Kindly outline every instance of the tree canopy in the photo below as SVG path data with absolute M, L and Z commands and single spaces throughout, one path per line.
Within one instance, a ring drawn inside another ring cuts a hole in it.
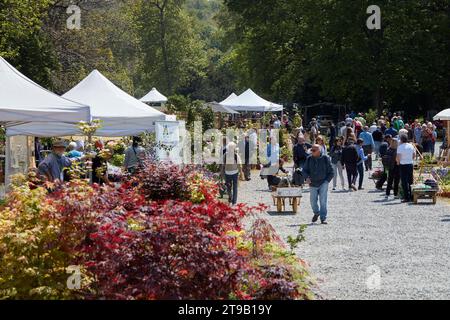
M 186 95 L 190 100 L 220 101 L 232 92 L 240 93 L 249 86 L 268 99 L 287 104 L 293 103 L 308 104 L 325 101 L 348 105 L 356 110 L 385 107 L 419 113 L 431 108 L 441 108 L 449 105 L 450 65 L 449 59 L 450 45 L 450 2 L 439 0 L 421 1 L 417 0 L 405 1 L 381 0 L 376 3 L 381 9 L 381 30 L 370 30 L 366 27 L 368 1 L 308 0 L 208 0 L 94 0 L 88 1 L 48 0 L 38 1 L 0 0 L 0 53 L 29 77 L 57 93 L 64 93 L 94 69 L 98 69 L 125 90 L 139 98 L 155 86 L 166 95 Z M 65 26 L 69 15 L 66 11 L 69 4 L 79 5 L 81 9 L 81 30 L 70 30 Z

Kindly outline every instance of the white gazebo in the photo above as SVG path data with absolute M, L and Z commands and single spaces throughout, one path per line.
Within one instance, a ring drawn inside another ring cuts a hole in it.
M 94 135 L 98 136 L 115 137 L 137 135 L 141 133 L 154 130 L 155 122 L 166 120 L 166 114 L 152 108 L 128 94 L 116 86 L 98 71 L 95 70 L 62 97 L 89 105 L 91 109 L 92 118 L 102 120 L 101 127 Z M 44 125 L 31 123 L 17 126 L 8 131 L 7 135 L 13 135 L 24 134 L 36 136 L 58 136 L 75 135 L 80 133 L 77 127 L 69 124 L 52 124 Z
M 283 106 L 266 100 L 259 96 L 250 89 L 249 89 L 243 93 L 239 96 L 233 98 L 229 97 L 224 101 L 220 104 L 226 107 L 230 108 L 236 111 L 262 112 L 279 112 L 283 111 Z
M 145 103 L 156 104 L 163 104 L 167 102 L 168 101 L 167 97 L 160 93 L 156 88 L 152 88 L 152 89 L 150 92 L 139 100 Z

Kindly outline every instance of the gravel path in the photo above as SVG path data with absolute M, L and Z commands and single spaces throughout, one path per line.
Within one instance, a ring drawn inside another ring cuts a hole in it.
M 250 204 L 264 203 L 271 207 L 262 216 L 270 221 L 281 237 L 286 240 L 289 235 L 296 235 L 300 225 L 307 224 L 306 241 L 297 248 L 298 255 L 310 265 L 310 270 L 317 281 L 320 295 L 326 299 L 450 299 L 450 204 L 440 200 L 436 206 L 424 204 L 415 205 L 401 204 L 399 200 L 385 201 L 384 194 L 374 190 L 374 182 L 365 178 L 365 190 L 352 193 L 338 191 L 329 193 L 329 225 L 311 224 L 312 212 L 309 202 L 309 194 L 306 189 L 302 200 L 299 214 L 277 214 L 267 188 L 267 180 L 261 180 L 257 171 L 252 171 L 253 179 L 249 182 L 241 182 L 239 190 L 239 201 Z

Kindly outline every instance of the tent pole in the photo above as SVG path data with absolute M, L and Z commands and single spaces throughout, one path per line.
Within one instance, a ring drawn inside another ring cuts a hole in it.
M 10 178 L 9 179 L 10 173 L 10 169 L 11 161 L 10 157 L 11 153 L 10 142 L 11 144 L 10 137 L 8 136 L 6 136 L 5 145 L 5 182 L 4 180 L 5 186 L 5 193 L 7 193 L 9 188 Z
M 93 166 L 92 168 L 93 163 L 93 159 L 89 159 L 90 164 L 88 166 L 88 172 L 89 184 L 93 185 Z M 87 139 L 88 137 L 88 150 L 85 151 L 91 152 L 92 150 L 92 134 L 88 134 Z

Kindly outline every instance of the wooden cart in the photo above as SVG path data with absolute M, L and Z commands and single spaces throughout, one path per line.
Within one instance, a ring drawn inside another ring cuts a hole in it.
M 302 188 L 278 188 L 277 191 L 272 193 L 272 197 L 274 202 L 274 205 L 277 206 L 278 213 L 287 212 L 286 205 L 287 200 L 289 204 L 292 207 L 292 211 L 297 214 L 302 196 Z
M 434 205 L 437 201 L 437 196 L 438 190 L 434 189 L 414 189 L 412 190 L 413 200 L 414 204 L 418 204 L 418 200 L 421 199 L 432 199 Z

